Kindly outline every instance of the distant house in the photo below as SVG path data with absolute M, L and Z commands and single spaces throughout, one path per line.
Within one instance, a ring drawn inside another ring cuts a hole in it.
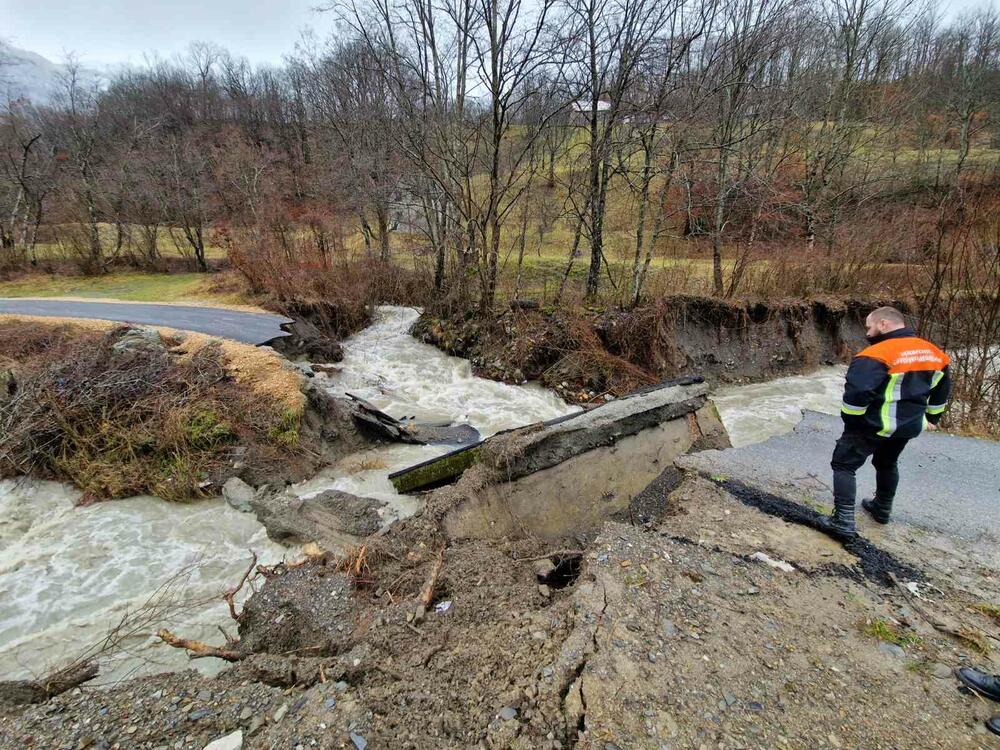
M 589 120 L 591 111 L 592 103 L 589 99 L 580 99 L 572 102 L 570 106 L 570 120 L 573 125 L 581 125 L 586 124 Z M 597 108 L 598 114 L 609 112 L 612 108 L 612 104 L 609 100 L 603 99 L 598 99 L 597 104 Z
M 574 111 L 580 113 L 590 113 L 592 105 L 591 100 L 584 99 L 580 99 L 573 102 L 571 106 Z M 598 99 L 597 104 L 597 108 L 598 112 L 606 111 L 610 110 L 612 106 L 611 102 L 605 99 Z

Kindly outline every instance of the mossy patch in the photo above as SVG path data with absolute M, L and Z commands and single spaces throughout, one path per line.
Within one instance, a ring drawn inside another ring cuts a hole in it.
M 894 644 L 903 648 L 920 645 L 923 641 L 918 635 L 902 631 L 897 625 L 886 619 L 876 618 L 878 619 L 869 620 L 862 624 L 862 631 L 867 635 L 883 642 Z

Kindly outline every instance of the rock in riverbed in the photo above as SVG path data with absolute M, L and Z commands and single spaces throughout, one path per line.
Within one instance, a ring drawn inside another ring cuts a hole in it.
M 238 477 L 232 477 L 224 483 L 222 490 L 222 494 L 227 503 L 235 509 L 241 512 L 253 512 L 252 501 L 255 495 L 255 489 Z
M 250 505 L 272 540 L 282 543 L 298 543 L 315 542 L 328 549 L 351 541 L 355 538 L 367 536 L 378 530 L 383 522 L 377 510 L 385 504 L 377 499 L 359 497 L 348 493 L 335 490 L 328 490 L 306 498 L 301 498 L 283 491 L 271 491 L 265 490 L 256 494 Z

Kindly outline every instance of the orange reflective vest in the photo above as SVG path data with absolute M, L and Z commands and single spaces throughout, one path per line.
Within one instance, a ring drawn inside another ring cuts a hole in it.
M 885 335 L 855 356 L 848 370 L 841 412 L 847 429 L 883 437 L 912 438 L 920 434 L 926 421 L 936 423 L 946 408 L 950 392 L 949 356 L 932 343 L 920 338 L 908 327 Z

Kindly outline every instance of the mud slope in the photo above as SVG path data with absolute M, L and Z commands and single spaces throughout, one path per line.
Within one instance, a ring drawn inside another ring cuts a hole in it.
M 864 346 L 863 317 L 881 301 L 821 300 L 763 304 L 737 303 L 710 298 L 675 296 L 630 311 L 609 311 L 595 316 L 558 311 L 514 309 L 488 323 L 474 318 L 441 318 L 428 313 L 416 324 L 413 335 L 454 355 L 470 358 L 478 375 L 511 382 L 538 380 L 572 401 L 586 401 L 605 394 L 621 395 L 643 385 L 684 374 L 696 374 L 718 382 L 757 380 L 798 372 L 820 364 L 841 362 Z

